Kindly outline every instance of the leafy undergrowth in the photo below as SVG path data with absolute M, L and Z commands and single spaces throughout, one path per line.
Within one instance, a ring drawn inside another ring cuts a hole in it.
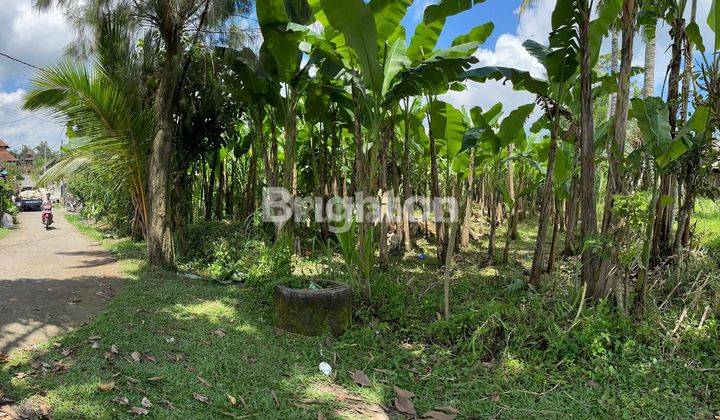
M 55 418 L 131 418 L 131 407 L 157 418 L 201 418 L 229 416 L 260 418 L 316 418 L 319 411 L 330 417 L 366 417 L 378 410 L 397 416 L 394 386 L 414 392 L 411 400 L 418 415 L 439 407 L 455 407 L 463 418 L 498 417 L 708 417 L 720 413 L 720 337 L 714 308 L 699 324 L 704 303 L 717 303 L 717 280 L 709 281 L 695 306 L 687 305 L 696 292 L 681 286 L 663 308 L 651 308 L 641 322 L 613 313 L 607 305 L 583 306 L 578 317 L 579 292 L 571 286 L 573 261 L 562 262 L 556 272 L 544 278 L 542 294 L 526 289 L 521 272 L 527 265 L 533 228 L 525 227 L 512 263 L 498 268 L 477 263 L 484 252 L 475 249 L 461 255 L 452 284 L 452 314 L 449 323 L 438 319 L 442 309 L 441 272 L 430 259 L 421 260 L 415 255 L 399 256 L 373 283 L 373 304 L 357 310 L 353 327 L 341 337 L 302 337 L 275 330 L 270 299 L 272 287 L 280 281 L 300 281 L 322 275 L 343 278 L 336 260 L 323 254 L 293 259 L 294 272 L 275 276 L 274 248 L 257 244 L 242 252 L 252 252 L 244 263 L 245 283 L 225 285 L 151 269 L 133 258 L 142 255 L 142 244 L 94 236 L 125 258 L 128 283 L 108 309 L 88 324 L 33 353 L 16 354 L 0 370 L 0 386 L 23 406 L 48 407 Z M 686 264 L 688 276 L 709 275 L 717 263 L 702 255 L 691 255 Z M 671 277 L 659 276 L 654 291 L 666 296 Z M 324 361 L 334 368 L 328 377 L 317 368 Z M 369 383 L 361 376 L 349 374 L 359 370 L 367 375 Z M 678 324 L 684 304 L 690 309 Z

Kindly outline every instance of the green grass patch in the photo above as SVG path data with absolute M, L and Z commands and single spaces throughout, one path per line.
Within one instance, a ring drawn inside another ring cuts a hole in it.
M 440 406 L 456 406 L 463 418 L 506 417 L 708 417 L 720 411 L 719 333 L 714 308 L 701 327 L 694 307 L 675 333 L 669 335 L 682 307 L 677 305 L 663 311 L 650 310 L 646 319 L 637 322 L 616 313 L 604 304 L 584 308 L 576 323 L 577 291 L 571 286 L 573 261 L 560 262 L 558 271 L 544 278 L 542 295 L 528 290 L 521 281 L 534 229 L 522 227 L 520 245 L 508 266 L 489 266 L 481 262 L 484 250 L 474 248 L 463 254 L 451 283 L 451 321 L 439 320 L 443 298 L 441 272 L 430 259 L 422 261 L 413 254 L 397 257 L 386 272 L 378 272 L 373 285 L 373 305 L 357 307 L 354 325 L 343 337 L 302 337 L 275 330 L 271 300 L 272 286 L 283 279 L 273 275 L 274 267 L 262 255 L 274 255 L 273 247 L 253 247 L 243 267 L 250 275 L 244 284 L 221 285 L 203 279 L 195 280 L 147 267 L 142 260 L 142 244 L 114 239 L 72 218 L 73 223 L 125 259 L 128 284 L 106 310 L 89 323 L 35 353 L 18 354 L 0 368 L 0 387 L 20 402 L 45 402 L 57 419 L 96 418 L 130 418 L 129 406 L 140 407 L 143 396 L 151 402 L 150 415 L 157 418 L 212 418 L 230 415 L 254 418 L 316 418 L 318 410 L 332 417 L 358 417 L 365 404 L 393 405 L 393 385 L 415 392 L 413 401 L 419 414 Z M 292 281 L 320 277 L 344 278 L 338 259 L 319 254 L 293 259 Z M 348 371 L 363 370 L 371 380 L 371 387 L 360 387 L 350 379 Z M 718 262 L 704 261 L 695 265 L 687 264 L 692 276 Z M 329 377 L 320 372 L 317 365 L 324 360 L 334 368 Z M 112 391 L 100 391 L 99 384 L 115 383 Z M 127 406 L 112 401 L 119 396 L 130 400 Z M 663 277 L 657 290 L 666 290 Z M 715 281 L 707 293 L 718 291 Z M 430 244 L 420 242 L 431 253 Z M 232 406 L 229 394 L 238 401 Z
M 0 240 L 2 239 L 9 234 L 10 230 L 11 229 L 4 228 L 0 228 Z
M 720 202 L 706 199 L 699 199 L 696 203 L 692 221 L 697 223 L 695 230 L 701 244 L 713 250 L 720 251 Z

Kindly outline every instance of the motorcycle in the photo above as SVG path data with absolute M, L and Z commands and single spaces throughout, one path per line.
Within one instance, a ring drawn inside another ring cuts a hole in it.
M 44 225 L 46 230 L 50 230 L 50 226 L 53 222 L 53 220 L 52 207 L 50 206 L 45 205 L 42 209 L 42 214 L 41 216 L 43 225 Z

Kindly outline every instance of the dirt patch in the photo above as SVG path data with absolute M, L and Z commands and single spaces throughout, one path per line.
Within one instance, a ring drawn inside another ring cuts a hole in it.
M 56 210 L 54 228 L 48 231 L 42 226 L 39 212 L 22 213 L 18 216 L 20 224 L 0 241 L 0 353 L 8 354 L 16 349 L 30 349 L 34 346 L 86 322 L 106 306 L 109 300 L 115 296 L 122 282 L 117 261 L 111 254 L 79 232 L 65 220 L 63 212 Z

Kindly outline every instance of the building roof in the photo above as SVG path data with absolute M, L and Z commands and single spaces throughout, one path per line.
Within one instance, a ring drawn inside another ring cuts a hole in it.
M 9 148 L 9 145 L 6 143 L 1 139 L 0 140 L 0 149 L 4 149 Z
M 10 153 L 5 150 L 0 150 L 0 162 L 6 162 L 13 163 L 17 162 L 17 158 L 16 158 Z

